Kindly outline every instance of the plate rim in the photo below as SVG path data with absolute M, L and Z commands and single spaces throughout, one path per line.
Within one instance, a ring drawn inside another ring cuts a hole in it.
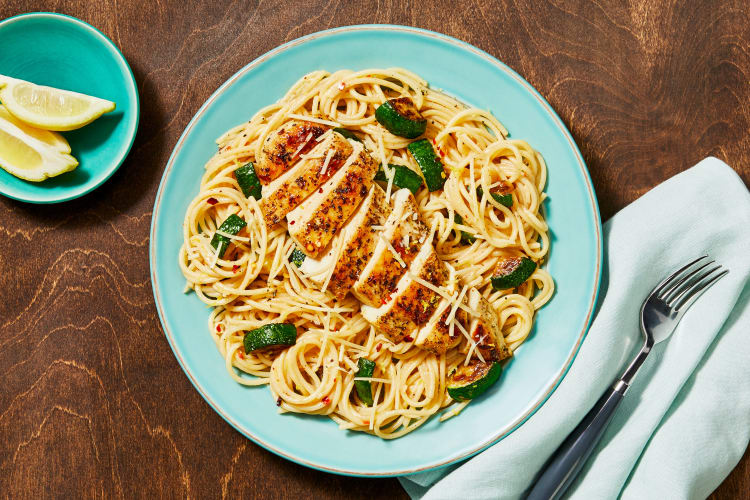
M 125 69 L 125 74 L 130 77 L 124 79 L 128 93 L 132 93 L 135 104 L 135 119 L 132 126 L 128 132 L 129 136 L 129 143 L 122 153 L 120 158 L 110 161 L 110 166 L 106 175 L 96 183 L 81 190 L 69 194 L 68 188 L 56 197 L 46 198 L 33 198 L 7 192 L 4 186 L 0 185 L 0 194 L 14 200 L 35 204 L 54 204 L 73 200 L 86 195 L 93 191 L 109 180 L 122 165 L 128 156 L 134 144 L 140 120 L 140 98 L 137 84 L 133 71 L 121 50 L 111 39 L 96 27 L 80 19 L 70 15 L 60 13 L 43 11 L 18 14 L 0 21 L 0 29 L 10 24 L 30 18 L 50 18 L 74 25 L 87 31 L 99 39 L 113 56 L 119 66 Z
M 152 211 L 149 248 L 149 261 L 153 295 L 161 326 L 174 355 L 183 371 L 193 386 L 214 411 L 242 435 L 265 449 L 294 463 L 325 472 L 354 477 L 399 477 L 437 469 L 460 462 L 480 453 L 509 435 L 517 429 L 542 407 L 557 388 L 573 364 L 592 322 L 601 284 L 603 247 L 601 218 L 597 199 L 591 178 L 582 155 L 570 132 L 546 99 L 528 82 L 510 67 L 487 52 L 459 39 L 426 29 L 408 26 L 387 24 L 362 24 L 336 27 L 311 33 L 282 44 L 259 56 L 241 68 L 218 87 L 202 105 L 188 123 L 174 146 L 162 175 Z M 543 394 L 528 411 L 513 422 L 505 426 L 494 435 L 471 450 L 445 460 L 411 469 L 374 472 L 351 470 L 318 464 L 280 449 L 256 436 L 223 411 L 201 387 L 185 363 L 172 333 L 165 320 L 156 271 L 156 230 L 158 215 L 165 185 L 174 165 L 174 161 L 189 133 L 206 110 L 224 91 L 243 75 L 264 61 L 291 48 L 315 39 L 350 31 L 396 31 L 425 36 L 446 42 L 474 53 L 512 78 L 532 95 L 547 113 L 568 142 L 582 172 L 589 195 L 588 206 L 592 209 L 595 222 L 596 257 L 593 293 L 590 300 L 585 322 L 565 362 L 565 366 L 555 374 L 554 380 L 546 387 Z

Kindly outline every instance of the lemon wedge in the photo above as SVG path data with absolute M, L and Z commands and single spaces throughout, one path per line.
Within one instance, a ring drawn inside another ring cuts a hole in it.
M 0 118 L 10 122 L 26 134 L 48 145 L 53 149 L 61 153 L 71 153 L 70 145 L 64 137 L 58 133 L 46 130 L 38 129 L 27 125 L 14 117 L 8 112 L 2 104 L 0 104 Z
M 0 109 L 0 166 L 11 174 L 23 179 L 36 182 L 73 170 L 78 165 L 78 161 L 68 153 L 70 149 L 64 138 L 58 134 L 46 131 L 34 129 L 26 125 L 21 125 L 13 118 L 8 119 L 6 109 Z
M 102 99 L 74 92 L 34 84 L 29 82 L 0 75 L 0 99 L 9 113 L 19 120 L 30 126 L 46 130 L 65 131 L 77 129 L 92 122 L 103 114 L 115 110 L 115 103 Z

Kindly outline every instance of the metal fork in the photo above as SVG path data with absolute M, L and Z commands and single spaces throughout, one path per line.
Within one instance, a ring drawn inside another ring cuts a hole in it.
M 704 255 L 674 272 L 655 287 L 643 303 L 640 312 L 640 324 L 644 342 L 642 348 L 620 378 L 602 397 L 554 453 L 541 472 L 526 498 L 530 500 L 559 499 L 577 476 L 590 454 L 601 438 L 638 370 L 655 344 L 667 339 L 675 329 L 683 315 L 700 296 L 728 272 Z

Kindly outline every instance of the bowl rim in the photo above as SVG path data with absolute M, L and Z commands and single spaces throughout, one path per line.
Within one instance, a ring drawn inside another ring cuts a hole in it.
M 358 477 L 393 477 L 404 476 L 437 469 L 460 462 L 480 453 L 509 435 L 517 429 L 542 407 L 557 388 L 569 370 L 578 353 L 592 321 L 601 285 L 603 248 L 601 219 L 598 203 L 591 178 L 580 151 L 564 123 L 543 96 L 520 75 L 494 56 L 468 43 L 448 35 L 425 29 L 408 26 L 387 24 L 364 24 L 336 27 L 308 34 L 280 45 L 256 58 L 227 79 L 201 106 L 187 125 L 175 145 L 161 178 L 152 213 L 149 249 L 150 272 L 155 303 L 162 328 L 175 357 L 191 383 L 211 408 L 240 433 L 265 449 L 292 462 L 314 469 L 340 475 Z M 202 389 L 183 359 L 174 336 L 168 325 L 161 299 L 156 269 L 157 241 L 157 220 L 167 180 L 173 169 L 175 160 L 190 132 L 204 113 L 220 95 L 246 73 L 263 62 L 291 48 L 315 39 L 351 31 L 392 31 L 424 36 L 448 43 L 478 55 L 503 72 L 510 76 L 533 96 L 547 113 L 568 142 L 584 177 L 595 224 L 596 257 L 593 293 L 590 300 L 584 324 L 566 360 L 563 368 L 556 373 L 554 379 L 545 389 L 543 394 L 530 409 L 514 421 L 504 426 L 496 434 L 468 451 L 441 461 L 411 469 L 382 472 L 365 472 L 321 465 L 284 451 L 261 439 L 221 409 L 208 393 Z
M 134 74 L 130 66 L 119 47 L 108 37 L 96 27 L 80 19 L 66 14 L 52 12 L 40 11 L 19 14 L 0 21 L 0 30 L 9 25 L 21 21 L 37 18 L 47 18 L 73 25 L 90 33 L 106 48 L 118 65 L 129 78 L 123 78 L 126 90 L 134 104 L 134 119 L 128 131 L 129 143 L 118 158 L 110 162 L 107 174 L 98 181 L 81 189 L 71 188 L 65 190 L 56 197 L 42 198 L 20 195 L 15 191 L 8 192 L 4 187 L 0 185 L 0 194 L 12 199 L 33 204 L 51 204 L 69 201 L 84 196 L 99 187 L 112 177 L 124 162 L 131 150 L 135 141 L 140 120 L 140 98 Z

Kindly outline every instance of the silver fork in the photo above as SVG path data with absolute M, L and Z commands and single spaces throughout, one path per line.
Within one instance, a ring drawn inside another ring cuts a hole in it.
M 640 324 L 644 342 L 642 348 L 617 382 L 607 391 L 549 459 L 526 498 L 530 500 L 556 499 L 562 496 L 578 474 L 607 427 L 634 377 L 654 345 L 668 338 L 675 329 L 683 315 L 702 294 L 728 272 L 704 255 L 674 272 L 655 287 L 643 303 L 640 312 Z

